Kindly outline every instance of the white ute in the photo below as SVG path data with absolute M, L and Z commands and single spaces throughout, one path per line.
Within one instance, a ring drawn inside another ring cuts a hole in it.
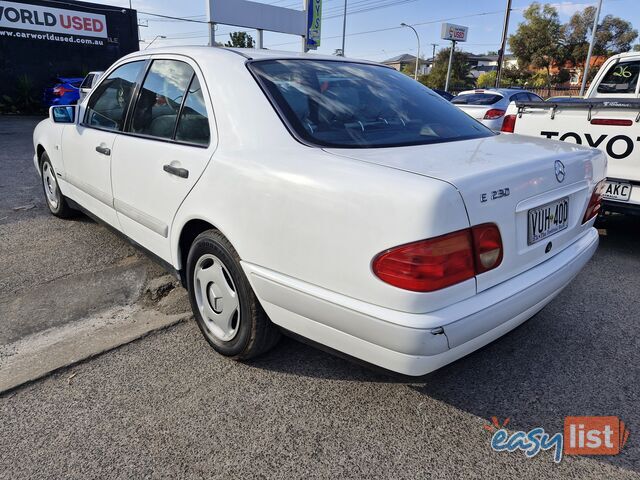
M 598 148 L 608 155 L 608 176 L 604 192 L 603 210 L 640 215 L 640 81 L 640 52 L 630 52 L 611 57 L 603 65 L 594 79 L 584 99 L 558 103 L 550 102 L 517 102 L 509 107 L 501 131 L 553 139 Z
M 233 358 L 248 359 L 271 348 L 283 329 L 387 369 L 411 375 L 426 374 L 487 344 L 527 320 L 557 296 L 590 259 L 599 242 L 593 225 L 600 203 L 598 186 L 605 176 L 605 156 L 596 150 L 561 142 L 494 133 L 427 88 L 395 70 L 371 62 L 285 52 L 197 47 L 173 47 L 133 53 L 114 64 L 78 106 L 54 107 L 34 131 L 35 165 L 40 173 L 50 212 L 66 218 L 79 208 L 111 226 L 148 251 L 184 281 L 201 333 L 216 351 Z

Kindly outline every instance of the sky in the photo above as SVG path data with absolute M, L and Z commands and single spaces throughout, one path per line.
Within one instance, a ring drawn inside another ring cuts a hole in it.
M 420 36 L 421 54 L 428 58 L 432 55 L 433 43 L 438 44 L 437 50 L 449 46 L 450 42 L 440 39 L 441 24 L 445 21 L 469 27 L 468 40 L 461 49 L 475 53 L 485 53 L 490 50 L 497 51 L 500 43 L 506 0 L 486 0 L 478 1 L 456 0 L 347 0 L 348 7 L 345 56 L 380 61 L 404 53 L 416 54 L 417 42 L 415 34 L 410 29 L 399 26 L 403 22 L 413 25 Z M 142 49 L 158 35 L 164 35 L 166 39 L 157 38 L 153 46 L 184 45 L 206 45 L 208 40 L 206 23 L 200 23 L 170 20 L 147 15 L 143 12 L 188 18 L 197 21 L 206 21 L 207 0 L 131 0 L 132 7 L 138 11 L 139 23 L 147 26 L 140 26 L 140 37 L 147 42 L 140 45 Z M 323 0 L 322 44 L 317 53 L 332 54 L 341 46 L 343 0 Z M 629 20 L 636 29 L 640 31 L 640 0 L 604 0 L 601 17 L 610 14 Z M 271 49 L 301 51 L 301 42 L 299 37 L 269 32 L 264 32 L 264 46 Z M 567 21 L 572 14 L 598 2 L 581 0 L 550 1 L 558 10 L 562 22 Z M 523 22 L 522 11 L 531 4 L 531 0 L 513 0 L 510 24 L 510 34 L 516 30 L 518 23 Z M 256 39 L 255 31 L 224 25 L 217 25 L 216 41 L 228 41 L 228 32 L 245 30 Z M 302 9 L 302 0 L 253 0 L 279 6 Z M 115 6 L 129 6 L 129 0 L 93 0 L 94 2 Z M 384 8 L 376 8 L 390 3 L 395 3 Z

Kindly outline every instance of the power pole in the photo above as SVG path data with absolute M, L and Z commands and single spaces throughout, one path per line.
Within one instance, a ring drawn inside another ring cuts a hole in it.
M 503 31 L 502 36 L 501 45 L 500 49 L 498 53 L 498 61 L 497 66 L 495 87 L 500 89 L 500 84 L 501 80 L 506 44 L 508 33 L 509 22 L 511 9 L 512 0 L 507 0 L 507 4 L 504 19 Z
M 602 0 L 599 0 L 598 6 L 595 14 L 593 26 L 592 25 L 591 39 L 586 60 L 582 81 L 580 93 L 580 96 L 584 96 L 585 89 L 589 71 L 591 58 L 596 37 L 597 27 L 601 10 L 602 4 Z
M 453 40 L 452 41 L 449 60 L 446 79 L 445 87 L 445 91 L 448 92 L 449 90 L 449 85 L 450 77 L 452 66 L 453 56 L 455 48 L 456 42 L 457 41 Z
M 345 44 L 346 30 L 347 10 L 347 1 L 349 0 L 345 0 L 344 3 L 343 23 L 342 36 L 342 45 L 341 56 L 345 57 Z
M 208 28 L 209 38 L 209 46 L 216 46 L 215 39 L 215 25 L 212 20 L 212 6 L 213 0 L 208 0 L 207 3 Z
M 436 47 L 440 44 L 432 43 L 431 44 L 433 48 L 432 59 L 432 68 L 431 66 L 432 70 L 435 63 Z

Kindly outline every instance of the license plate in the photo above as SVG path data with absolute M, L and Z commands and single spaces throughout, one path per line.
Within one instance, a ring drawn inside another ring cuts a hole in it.
M 568 209 L 569 199 L 570 198 L 566 197 L 561 199 L 530 210 L 528 212 L 528 244 L 531 245 L 555 234 L 567 228 L 569 215 Z
M 631 183 L 608 180 L 607 179 L 605 191 L 603 195 L 603 198 L 612 200 L 628 202 L 630 198 L 632 187 Z

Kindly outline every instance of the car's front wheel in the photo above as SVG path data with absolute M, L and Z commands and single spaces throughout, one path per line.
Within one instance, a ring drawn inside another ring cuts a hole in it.
M 52 214 L 61 218 L 69 218 L 73 216 L 74 212 L 69 206 L 65 198 L 61 192 L 57 180 L 56 174 L 49 157 L 47 153 L 43 152 L 41 156 L 40 166 L 41 170 L 41 178 L 46 201 L 49 209 Z
M 208 230 L 199 235 L 193 243 L 188 254 L 186 275 L 191 305 L 200 330 L 213 348 L 223 355 L 237 359 L 247 359 L 252 358 L 272 348 L 277 342 L 280 336 L 279 330 L 269 319 L 260 304 L 240 265 L 240 258 L 230 242 L 218 230 Z

